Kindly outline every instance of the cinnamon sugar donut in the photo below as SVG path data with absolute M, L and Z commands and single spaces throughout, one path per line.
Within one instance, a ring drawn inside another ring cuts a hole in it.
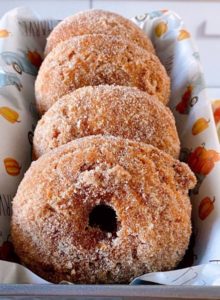
M 78 88 L 85 86 L 96 86 L 102 84 L 129 86 L 136 86 L 141 90 L 146 91 L 152 95 L 157 95 L 159 100 L 165 104 L 168 102 L 170 91 L 170 80 L 163 66 L 155 55 L 120 37 L 103 35 L 84 35 L 75 37 L 60 43 L 47 55 L 41 66 L 36 80 L 35 89 L 36 99 L 39 112 L 42 114 L 48 110 L 60 97 Z
M 143 31 L 135 24 L 131 21 L 115 13 L 102 10 L 95 9 L 91 10 L 80 12 L 72 16 L 67 17 L 56 26 L 48 37 L 45 52 L 46 56 L 57 44 L 74 36 L 78 36 L 88 34 L 99 34 L 118 35 L 131 41 L 137 44 L 145 49 L 150 52 L 155 52 L 151 41 Z
M 103 134 L 108 134 L 136 140 L 150 144 L 166 152 L 175 157 L 178 157 L 180 149 L 180 144 L 175 125 L 175 120 L 170 110 L 157 100 L 157 96 L 151 96 L 144 92 L 132 87 L 114 86 L 102 85 L 104 86 L 88 87 L 81 88 L 64 96 L 60 99 L 46 112 L 38 123 L 35 132 L 33 141 L 34 157 L 37 158 L 46 152 L 61 145 L 65 144 L 74 139 L 90 135 Z
M 53 150 L 41 157 L 31 165 L 20 185 L 13 201 L 12 234 L 15 249 L 23 264 L 39 275 L 48 280 L 57 283 L 64 279 L 77 283 L 124 283 L 141 274 L 153 271 L 168 270 L 176 266 L 183 256 L 187 248 L 191 231 L 191 207 L 187 191 L 195 186 L 195 177 L 186 164 L 182 163 L 154 147 L 146 144 L 111 136 L 91 136 L 76 140 Z

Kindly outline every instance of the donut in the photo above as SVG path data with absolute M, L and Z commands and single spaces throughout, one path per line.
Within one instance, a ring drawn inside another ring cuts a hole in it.
M 131 41 L 150 52 L 154 53 L 155 51 L 150 39 L 147 36 L 138 26 L 131 21 L 115 13 L 102 10 L 94 9 L 95 10 L 84 11 L 68 17 L 66 18 L 57 25 L 50 34 L 47 40 L 45 52 L 45 56 L 59 43 L 70 38 L 74 36 L 79 36 L 87 34 L 99 34 L 114 35 L 118 35 Z
M 165 104 L 168 102 L 170 93 L 170 81 L 165 69 L 157 57 L 136 45 L 118 36 L 96 35 L 85 35 L 75 37 L 60 43 L 47 55 L 41 66 L 36 80 L 35 87 L 36 102 L 40 115 L 45 112 L 62 96 L 78 88 L 85 86 L 96 86 L 102 84 L 129 86 L 135 86 L 141 90 L 146 91 L 152 95 L 157 95 L 159 100 Z
M 180 262 L 188 246 L 191 230 L 191 206 L 187 191 L 194 187 L 196 182 L 195 177 L 187 165 L 180 162 L 164 152 L 150 145 L 117 137 L 97 135 L 78 139 L 57 148 L 43 155 L 31 165 L 20 185 L 13 201 L 13 213 L 11 227 L 11 232 L 16 252 L 22 263 L 35 273 L 49 281 L 56 283 L 65 280 L 76 283 L 126 283 L 144 273 L 172 269 Z
M 78 89 L 64 96 L 60 99 L 46 112 L 38 123 L 35 132 L 33 142 L 33 157 L 37 158 L 52 149 L 84 136 L 101 134 L 106 135 L 120 136 L 126 138 L 151 144 L 177 158 L 180 151 L 180 144 L 175 125 L 175 120 L 170 110 L 158 101 L 157 97 L 148 94 L 133 87 L 101 85 L 93 87 L 89 86 Z

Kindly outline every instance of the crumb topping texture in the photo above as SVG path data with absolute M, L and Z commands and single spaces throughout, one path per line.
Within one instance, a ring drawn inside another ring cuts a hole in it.
M 116 137 L 99 135 L 78 139 L 45 154 L 32 164 L 20 185 L 13 202 L 12 235 L 15 248 L 23 263 L 33 271 L 49 281 L 56 282 L 66 280 L 78 283 L 127 283 L 133 278 L 144 273 L 163 270 L 168 270 L 176 266 L 183 256 L 188 246 L 191 229 L 191 207 L 188 195 L 188 190 L 194 188 L 196 180 L 194 176 L 187 165 L 178 161 L 167 154 L 150 145 Z M 93 219 L 91 213 L 95 207 L 100 205 L 109 207 L 114 211 L 116 218 L 116 229 L 103 230 L 98 224 L 103 221 Z

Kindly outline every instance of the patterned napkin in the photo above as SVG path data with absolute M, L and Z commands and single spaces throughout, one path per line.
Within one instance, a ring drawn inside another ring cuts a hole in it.
M 182 145 L 181 160 L 187 162 L 196 175 L 198 183 L 191 195 L 193 210 L 193 223 L 194 231 L 191 243 L 191 249 L 185 259 L 188 265 L 210 264 L 167 272 L 152 273 L 142 276 L 132 284 L 145 281 L 156 282 L 164 284 L 184 283 L 191 284 L 220 284 L 220 265 L 214 263 L 220 262 L 220 190 L 219 186 L 220 170 L 220 149 L 211 106 L 206 96 L 203 74 L 198 52 L 189 33 L 185 27 L 183 21 L 174 13 L 170 11 L 157 11 L 133 18 L 134 22 L 140 26 L 151 38 L 161 61 L 165 66 L 171 78 L 172 88 L 170 106 L 175 116 L 177 126 Z M 37 72 L 42 60 L 46 37 L 58 21 L 54 20 L 42 20 L 27 8 L 17 8 L 7 13 L 0 21 L 0 177 L 0 260 L 15 259 L 10 239 L 11 202 L 16 192 L 18 185 L 31 162 L 31 154 L 32 138 L 37 119 L 34 103 L 34 83 Z M 19 274 L 22 282 L 24 268 L 12 263 L 0 262 L 0 282 L 16 283 L 18 277 L 12 275 Z M 39 283 L 38 278 L 26 269 L 25 280 L 29 283 Z M 198 279 L 192 280 L 194 274 L 198 274 Z

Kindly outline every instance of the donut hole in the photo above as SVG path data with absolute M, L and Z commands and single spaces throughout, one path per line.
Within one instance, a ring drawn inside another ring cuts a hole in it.
M 111 234 L 115 235 L 117 231 L 117 216 L 115 211 L 112 207 L 105 204 L 98 204 L 100 205 L 96 205 L 92 210 L 89 215 L 89 226 L 98 228 L 103 231 L 109 233 L 113 233 Z

